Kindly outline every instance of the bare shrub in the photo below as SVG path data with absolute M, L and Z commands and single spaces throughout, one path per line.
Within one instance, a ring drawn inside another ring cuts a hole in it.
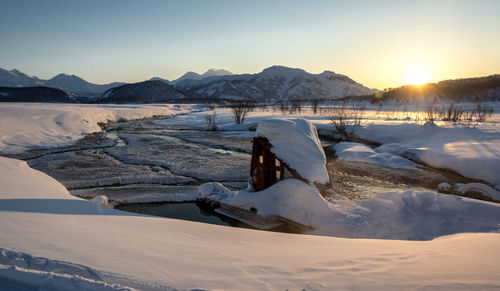
M 288 112 L 289 107 L 287 102 L 282 101 L 282 102 L 279 103 L 279 108 L 283 116 L 284 115 Z
M 318 110 L 319 100 L 317 99 L 313 99 L 311 102 L 311 107 L 313 111 L 314 114 L 317 114 Z
M 363 104 L 358 104 L 351 107 L 347 106 L 347 104 L 345 101 L 339 106 L 334 106 L 329 112 L 329 118 L 334 126 L 338 132 L 347 137 L 346 126 L 354 125 L 358 125 L 360 124 L 367 106 Z
M 485 123 L 487 119 L 491 117 L 493 113 L 493 108 L 483 103 L 478 99 L 476 102 L 475 111 L 475 119 L 476 123 Z
M 465 111 L 463 107 L 458 104 L 453 102 L 450 105 L 441 107 L 436 110 L 438 118 L 443 121 L 450 122 L 454 124 L 456 124 L 461 123 L 464 112 Z
M 477 124 L 474 123 L 475 118 L 475 114 L 476 115 L 474 110 L 466 110 L 468 111 L 464 111 L 462 121 L 463 122 L 462 124 L 466 127 L 475 127 Z
M 429 105 L 426 110 L 425 114 L 424 119 L 426 122 L 426 123 L 435 124 L 436 113 L 436 109 L 435 109 L 434 105 Z
M 300 114 L 302 109 L 302 105 L 301 105 L 300 101 L 295 100 L 294 102 L 293 100 L 289 109 L 289 114 L 293 114 L 297 112 L 299 114 Z
M 376 112 L 377 118 L 380 119 L 380 116 L 382 111 L 383 105 L 381 101 L 378 105 L 378 108 Z
M 250 103 L 244 102 L 246 103 L 239 103 L 231 106 L 231 110 L 235 123 L 236 124 L 242 124 L 250 112 L 252 112 L 254 108 L 254 105 Z
M 208 106 L 209 111 L 207 113 L 204 117 L 205 120 L 207 124 L 207 129 L 212 131 L 216 131 L 217 129 L 216 123 L 217 115 L 217 106 L 216 104 L 212 104 Z
M 364 104 L 355 104 L 351 109 L 352 113 L 351 114 L 353 120 L 353 124 L 355 125 L 359 125 L 360 124 L 363 117 L 366 109 L 366 105 Z

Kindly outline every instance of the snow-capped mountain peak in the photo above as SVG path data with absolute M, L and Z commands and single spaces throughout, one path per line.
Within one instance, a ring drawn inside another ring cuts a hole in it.
M 211 77 L 224 76 L 229 75 L 233 75 L 233 73 L 223 69 L 215 69 L 211 68 L 201 75 L 195 72 L 190 71 L 186 73 L 179 78 L 171 82 L 174 84 L 178 83 L 183 80 L 201 80 L 205 78 Z
M 203 74 L 200 76 L 203 78 L 214 76 L 218 76 L 233 75 L 233 73 L 224 69 L 214 69 L 212 68 L 208 70 Z

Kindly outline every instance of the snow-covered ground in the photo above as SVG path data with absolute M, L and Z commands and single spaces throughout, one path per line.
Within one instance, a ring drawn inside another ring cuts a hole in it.
M 111 290 L 133 288 L 143 290 L 170 289 L 280 289 L 330 290 L 335 289 L 500 289 L 500 280 L 496 273 L 500 266 L 500 256 L 497 251 L 500 239 L 498 232 L 500 221 L 499 204 L 428 192 L 407 191 L 400 193 L 384 193 L 362 201 L 325 201 L 313 187 L 284 180 L 272 187 L 285 187 L 286 197 L 262 193 L 260 197 L 232 196 L 233 203 L 242 207 L 256 207 L 265 214 L 275 213 L 314 225 L 318 234 L 334 234 L 341 237 L 272 233 L 140 215 L 115 210 L 71 196 L 61 184 L 46 175 L 31 169 L 22 161 L 0 157 L 0 289 L 23 288 Z M 390 158 L 388 154 L 422 161 L 421 152 L 448 154 L 442 166 L 460 172 L 463 156 L 472 165 L 485 164 L 478 171 L 480 178 L 494 185 L 498 174 L 499 115 L 497 110 L 490 122 L 475 129 L 466 129 L 440 124 L 437 129 L 404 118 L 378 119 L 372 107 L 360 125 L 352 128 L 359 136 L 385 143 L 374 152 Z M 6 104 L 0 108 L 0 152 L 4 154 L 28 149 L 70 144 L 87 132 L 100 131 L 96 123 L 123 118 L 138 118 L 161 114 L 186 113 L 190 107 L 151 105 L 118 106 L 112 105 Z M 230 130 L 227 135 L 251 136 L 247 128 L 256 128 L 258 121 L 282 114 L 269 111 L 253 111 L 243 125 L 235 125 L 227 109 L 220 109 L 219 128 Z M 206 112 L 192 113 L 155 122 L 164 126 L 184 124 L 203 128 Z M 288 115 L 308 118 L 323 131 L 332 128 L 327 116 L 314 114 L 308 108 L 304 113 Z M 481 184 L 456 185 L 461 192 L 468 189 L 493 190 Z M 416 239 L 434 239 L 430 241 L 411 241 L 376 239 L 371 238 Z M 435 134 L 433 140 L 427 142 L 428 130 Z M 149 201 L 162 194 L 144 197 Z M 151 113 L 159 108 L 164 113 Z M 246 130 L 239 135 L 233 130 Z
M 469 178 L 483 180 L 500 190 L 500 102 L 491 102 L 487 104 L 494 109 L 494 114 L 484 123 L 480 123 L 476 128 L 469 128 L 459 125 L 453 125 L 440 121 L 436 121 L 436 125 L 426 125 L 424 120 L 426 107 L 422 105 L 408 105 L 403 111 L 402 106 L 387 104 L 381 109 L 375 105 L 368 105 L 361 119 L 361 125 L 348 126 L 347 130 L 364 139 L 383 144 L 375 151 L 380 155 L 371 159 L 372 162 L 390 165 L 387 159 L 393 159 L 393 155 L 427 164 L 433 167 L 453 170 Z M 299 117 L 311 120 L 320 131 L 328 131 L 333 129 L 327 110 L 314 114 L 311 107 L 305 106 L 301 113 L 283 114 L 270 108 L 264 110 L 258 109 L 250 113 L 244 124 L 235 125 L 230 110 L 222 108 L 217 109 L 217 125 L 220 130 L 242 130 L 250 128 L 256 128 L 259 121 L 275 117 L 294 118 Z M 203 120 L 208 111 L 203 111 L 192 114 L 174 117 L 156 122 L 161 125 L 184 124 L 205 128 L 207 123 Z M 409 161 L 398 160 L 397 167 L 408 168 L 413 164 Z M 464 104 L 463 107 L 473 107 L 475 104 Z M 353 158 L 352 152 L 348 157 Z
M 280 290 L 383 289 L 499 289 L 500 283 L 497 271 L 500 266 L 500 256 L 497 250 L 500 240 L 500 234 L 461 234 L 423 242 L 414 241 L 355 239 L 265 232 L 133 214 L 115 210 L 71 196 L 61 184 L 44 174 L 29 168 L 26 163 L 14 159 L 0 158 L 0 268 L 0 288 L 58 289 L 126 290 L 132 288 L 143 290 L 197 289 L 248 290 L 276 289 Z
M 0 152 L 4 154 L 9 153 L 17 153 L 30 149 L 46 148 L 70 145 L 87 134 L 101 131 L 100 123 L 104 124 L 108 122 L 146 118 L 156 116 L 169 116 L 188 112 L 193 109 L 193 105 L 98 105 L 31 103 L 1 103 L 0 108 Z

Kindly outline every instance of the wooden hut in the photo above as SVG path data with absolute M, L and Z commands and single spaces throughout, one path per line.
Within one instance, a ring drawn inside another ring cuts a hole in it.
M 256 191 L 261 191 L 286 178 L 294 178 L 308 183 L 310 182 L 302 177 L 293 169 L 274 154 L 271 152 L 272 144 L 264 137 L 254 137 L 253 140 L 252 155 L 250 172 L 253 185 Z

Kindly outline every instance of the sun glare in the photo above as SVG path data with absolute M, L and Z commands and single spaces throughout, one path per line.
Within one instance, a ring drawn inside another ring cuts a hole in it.
M 414 67 L 409 70 L 407 74 L 407 84 L 414 85 L 419 85 L 424 84 L 429 82 L 429 72 L 425 67 L 417 66 L 419 67 Z

